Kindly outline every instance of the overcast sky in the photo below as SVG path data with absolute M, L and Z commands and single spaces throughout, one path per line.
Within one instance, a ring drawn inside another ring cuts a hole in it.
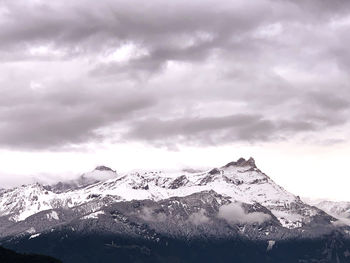
M 222 1 L 194 0 L 190 1 L 84 0 L 67 1 L 27 0 L 0 0 L 0 186 L 7 187 L 37 180 L 55 180 L 87 171 L 100 164 L 109 165 L 120 172 L 135 169 L 219 166 L 238 158 L 253 156 L 259 167 L 277 182 L 295 194 L 313 197 L 324 197 L 350 200 L 350 195 L 346 185 L 350 185 L 349 148 L 350 96 L 349 78 L 350 56 L 350 0 L 316 0 L 296 1 L 292 0 Z

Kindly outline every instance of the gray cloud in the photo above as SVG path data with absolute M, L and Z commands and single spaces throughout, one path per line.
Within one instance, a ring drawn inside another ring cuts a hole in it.
M 223 117 L 201 118 L 191 118 L 173 119 L 169 121 L 165 121 L 157 119 L 147 119 L 134 124 L 132 130 L 125 134 L 127 139 L 135 139 L 167 145 L 167 144 L 176 145 L 176 143 L 208 145 L 222 144 L 234 141 L 243 141 L 254 142 L 286 139 L 282 137 L 299 132 L 310 132 L 318 129 L 319 125 L 315 122 L 309 122 L 301 120 L 268 120 L 260 115 L 238 114 Z
M 325 93 L 315 92 L 309 95 L 310 96 L 309 100 L 317 105 L 322 109 L 326 109 L 335 111 L 340 110 L 345 110 L 349 108 L 350 106 L 350 102 L 348 98 L 346 97 L 342 97 L 336 94 L 332 93 Z
M 344 0 L 300 1 L 261 0 L 253 4 L 246 1 L 179 1 L 173 2 L 156 0 L 147 2 L 106 0 L 95 2 L 84 0 L 49 3 L 45 1 L 24 1 L 2 1 L 0 5 L 0 70 L 4 73 L 0 77 L 0 145 L 7 148 L 52 149 L 105 140 L 141 140 L 159 145 L 178 144 L 224 144 L 238 141 L 251 142 L 289 140 L 311 135 L 326 141 L 336 141 L 347 136 L 345 132 L 335 139 L 330 135 L 332 130 L 344 128 L 349 123 L 349 78 L 347 73 L 350 60 L 350 54 L 343 44 L 348 42 L 350 3 Z
M 152 106 L 155 102 L 153 98 L 147 95 L 128 93 L 122 95 L 110 88 L 101 88 L 97 91 L 83 87 L 78 90 L 70 90 L 70 88 L 64 88 L 60 90 L 38 92 L 32 91 L 25 91 L 15 96 L 10 96 L 11 100 L 7 100 L 4 94 L 2 98 L 3 102 L 0 113 L 0 133 L 1 135 L 0 144 L 8 147 L 33 149 L 48 148 L 54 149 L 65 145 L 89 142 L 95 140 L 102 140 L 103 136 L 99 135 L 98 129 L 122 122 L 127 118 L 131 117 L 136 112 Z

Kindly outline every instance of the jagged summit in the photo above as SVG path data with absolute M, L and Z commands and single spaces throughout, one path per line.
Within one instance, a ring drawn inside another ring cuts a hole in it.
M 102 165 L 101 166 L 97 166 L 94 170 L 99 171 L 106 171 L 115 172 L 113 173 L 117 172 L 109 167 Z
M 242 167 L 244 166 L 248 166 L 252 168 L 256 168 L 256 166 L 254 158 L 251 157 L 247 160 L 243 158 L 240 158 L 236 161 L 230 162 L 223 167 L 227 168 L 231 166 L 238 166 Z

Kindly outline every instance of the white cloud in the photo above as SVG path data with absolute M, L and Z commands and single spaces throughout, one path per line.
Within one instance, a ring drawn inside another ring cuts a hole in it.
M 166 215 L 163 213 L 154 213 L 154 211 L 152 208 L 148 207 L 143 207 L 139 215 L 139 217 L 146 221 L 157 222 L 162 222 L 166 220 Z
M 271 219 L 270 215 L 263 213 L 259 212 L 255 212 L 249 213 L 245 212 L 241 205 L 238 203 L 229 203 L 231 204 L 221 206 L 219 210 L 218 217 L 224 219 L 229 223 L 233 224 L 238 223 L 246 223 L 250 224 L 254 223 L 258 223 L 260 224 L 270 219 Z
M 123 45 L 122 45 L 118 48 L 108 53 L 107 55 L 100 58 L 101 62 L 107 63 L 114 62 L 119 62 L 121 63 L 126 62 L 133 59 L 138 59 L 140 58 L 148 55 L 148 50 L 140 46 L 138 46 L 133 43 L 128 43 Z
M 205 211 L 204 209 L 200 209 L 199 211 L 190 215 L 188 220 L 195 225 L 199 225 L 202 224 L 207 223 L 211 220 L 205 215 Z

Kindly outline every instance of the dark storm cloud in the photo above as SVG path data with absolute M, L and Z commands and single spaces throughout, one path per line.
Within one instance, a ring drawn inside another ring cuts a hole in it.
M 350 2 L 346 0 L 329 1 L 325 0 L 295 1 L 269 0 L 252 2 L 246 1 L 86 1 L 18 1 L 0 2 L 0 133 L 0 145 L 11 148 L 44 149 L 104 140 L 107 135 L 123 140 L 139 140 L 159 144 L 164 142 L 205 144 L 266 141 L 292 139 L 294 135 L 325 133 L 334 128 L 345 127 L 348 121 L 350 91 L 347 71 L 350 60 L 350 54 L 343 44 L 349 41 L 348 32 L 350 25 Z M 117 54 L 124 48 L 124 55 Z

